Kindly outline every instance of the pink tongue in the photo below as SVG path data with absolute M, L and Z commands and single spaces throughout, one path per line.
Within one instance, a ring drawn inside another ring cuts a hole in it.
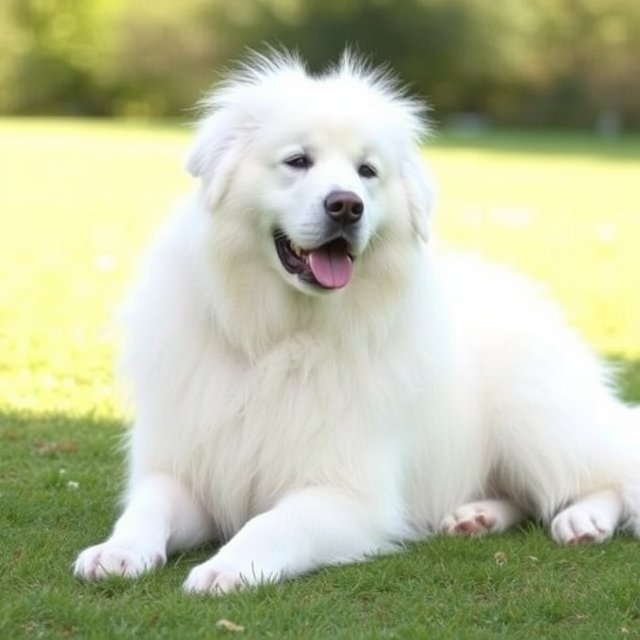
M 318 282 L 325 288 L 335 289 L 344 287 L 350 279 L 352 274 L 352 261 L 345 248 L 339 244 L 331 244 L 309 252 L 308 259 L 311 271 Z

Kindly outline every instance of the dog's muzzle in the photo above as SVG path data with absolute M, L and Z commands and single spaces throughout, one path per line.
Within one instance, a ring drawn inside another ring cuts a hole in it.
M 353 247 L 358 234 L 358 223 L 364 214 L 364 204 L 361 198 L 351 191 L 336 190 L 330 193 L 323 202 L 324 211 L 326 215 L 325 230 L 323 234 L 325 241 L 317 246 L 308 248 L 299 246 L 281 229 L 275 229 L 274 240 L 277 254 L 282 265 L 287 272 L 298 276 L 304 283 L 328 290 L 339 289 L 347 285 L 352 276 L 354 260 Z

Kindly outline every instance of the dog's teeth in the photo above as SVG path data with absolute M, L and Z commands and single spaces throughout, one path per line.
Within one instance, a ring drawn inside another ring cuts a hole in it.
M 290 243 L 290 244 L 293 251 L 298 257 L 301 257 L 302 250 L 298 245 L 293 242 Z

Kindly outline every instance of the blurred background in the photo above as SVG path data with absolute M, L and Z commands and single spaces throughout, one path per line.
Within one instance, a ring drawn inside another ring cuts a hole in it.
M 266 42 L 299 50 L 314 69 L 336 59 L 346 42 L 361 49 L 374 63 L 388 62 L 420 95 L 428 97 L 441 121 L 458 118 L 474 126 L 486 121 L 502 125 L 599 127 L 605 132 L 640 126 L 640 1 L 631 0 L 426 0 L 158 0 L 151 2 L 120 0 L 3 0 L 0 4 L 0 113 L 129 116 L 175 116 L 184 112 L 214 80 L 221 68 L 251 47 L 260 48 Z

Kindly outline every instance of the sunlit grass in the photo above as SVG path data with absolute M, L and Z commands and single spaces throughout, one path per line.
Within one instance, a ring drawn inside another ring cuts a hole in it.
M 430 152 L 440 192 L 440 206 L 436 218 L 441 235 L 457 244 L 477 251 L 515 267 L 547 285 L 551 293 L 561 304 L 570 319 L 600 352 L 632 356 L 640 355 L 640 298 L 637 278 L 640 273 L 640 199 L 638 193 L 640 182 L 640 139 L 628 140 L 618 144 L 554 134 L 502 136 L 503 146 L 498 145 L 499 136 L 478 141 L 467 147 L 445 140 Z
M 188 126 L 157 127 L 94 121 L 0 120 L 0 310 L 2 363 L 0 371 L 0 395 L 8 406 L 40 410 L 53 407 L 76 413 L 113 410 L 110 322 L 143 247 L 178 196 L 193 185 L 180 165 L 189 143 Z M 436 176 L 439 195 L 435 218 L 440 237 L 513 265 L 546 283 L 569 317 L 600 352 L 630 357 L 640 355 L 640 297 L 636 280 L 640 270 L 640 197 L 640 143 L 636 140 L 615 143 L 549 134 L 484 137 L 467 143 L 443 135 L 425 152 Z
M 111 366 L 112 350 L 110 323 L 145 242 L 189 182 L 179 163 L 187 145 L 187 134 L 177 129 L 153 129 L 87 122 L 0 122 L 0 213 L 1 217 L 0 252 L 0 350 L 3 354 L 0 376 L 0 395 L 8 406 L 40 411 L 53 408 L 74 413 L 113 411 Z

